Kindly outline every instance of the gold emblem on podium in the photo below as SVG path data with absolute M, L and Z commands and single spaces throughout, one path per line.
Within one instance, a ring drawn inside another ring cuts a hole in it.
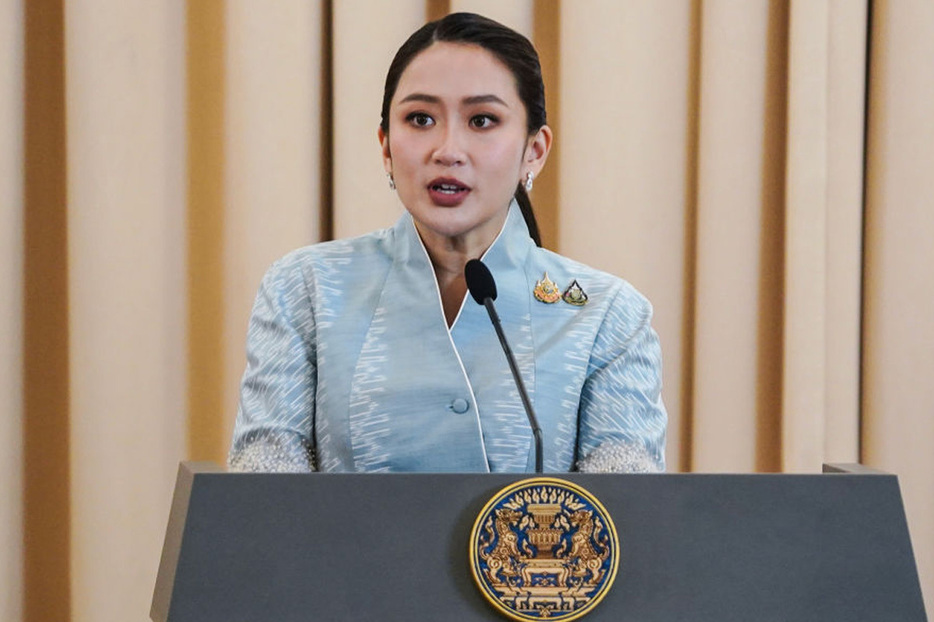
M 486 504 L 475 522 L 470 538 L 470 561 L 472 574 L 481 591 L 493 606 L 514 620 L 575 620 L 589 612 L 600 602 L 612 585 L 617 573 L 619 561 L 619 539 L 612 519 L 597 499 L 584 489 L 570 482 L 554 478 L 538 477 L 517 482 L 503 489 Z

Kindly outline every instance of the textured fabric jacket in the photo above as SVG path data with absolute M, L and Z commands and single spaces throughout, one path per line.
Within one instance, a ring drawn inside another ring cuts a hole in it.
M 239 470 L 302 471 L 532 472 L 534 465 L 534 442 L 522 403 L 487 312 L 468 295 L 450 331 L 446 326 L 433 268 L 409 214 L 403 215 L 394 227 L 356 238 L 318 244 L 294 251 L 273 265 L 264 278 L 254 306 L 248 334 L 247 361 L 229 464 Z M 497 281 L 497 309 L 543 431 L 545 470 L 663 470 L 667 418 L 661 398 L 661 356 L 648 301 L 626 282 L 533 245 L 518 207 L 513 203 L 504 228 L 483 259 Z M 545 272 L 562 292 L 575 278 L 588 298 L 585 305 L 539 302 L 532 293 Z

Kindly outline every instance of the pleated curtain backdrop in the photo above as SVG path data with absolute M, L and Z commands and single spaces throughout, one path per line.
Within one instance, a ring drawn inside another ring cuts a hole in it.
M 513 0 L 285 0 L 264 3 L 247 0 L 0 0 L 0 406 L 0 545 L 0 618 L 14 622 L 147 620 L 178 460 L 224 461 L 234 417 L 249 309 L 261 276 L 273 260 L 297 246 L 389 226 L 404 209 L 386 185 L 376 135 L 384 75 L 396 47 L 425 20 L 459 9 L 485 13 L 532 37 L 542 56 L 555 150 L 533 193 L 547 247 L 627 278 L 653 301 L 665 359 L 665 398 L 670 414 L 668 457 L 671 471 L 738 472 L 818 472 L 825 461 L 858 461 L 899 474 L 929 612 L 934 609 L 934 222 L 934 4 L 926 0 Z

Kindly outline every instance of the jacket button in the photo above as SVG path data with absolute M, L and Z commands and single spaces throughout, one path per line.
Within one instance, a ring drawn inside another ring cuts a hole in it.
M 469 408 L 469 402 L 462 398 L 458 398 L 453 401 L 451 405 L 451 409 L 456 413 L 461 414 L 467 412 Z

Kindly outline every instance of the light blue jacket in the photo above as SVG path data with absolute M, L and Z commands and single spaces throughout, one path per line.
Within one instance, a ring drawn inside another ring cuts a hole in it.
M 341 471 L 532 472 L 535 447 L 522 403 L 486 310 L 467 296 L 452 329 L 447 328 L 433 269 L 409 214 L 404 214 L 394 227 L 356 238 L 318 244 L 294 251 L 273 265 L 264 278 L 254 306 L 248 334 L 247 363 L 229 463 L 233 469 L 271 471 Z M 502 232 L 483 258 L 497 282 L 497 309 L 543 431 L 545 471 L 562 473 L 578 467 L 593 470 L 663 470 L 667 417 L 661 398 L 661 355 L 648 301 L 626 282 L 535 246 L 514 203 Z M 546 271 L 562 292 L 575 278 L 589 298 L 585 306 L 537 301 L 532 292 Z

